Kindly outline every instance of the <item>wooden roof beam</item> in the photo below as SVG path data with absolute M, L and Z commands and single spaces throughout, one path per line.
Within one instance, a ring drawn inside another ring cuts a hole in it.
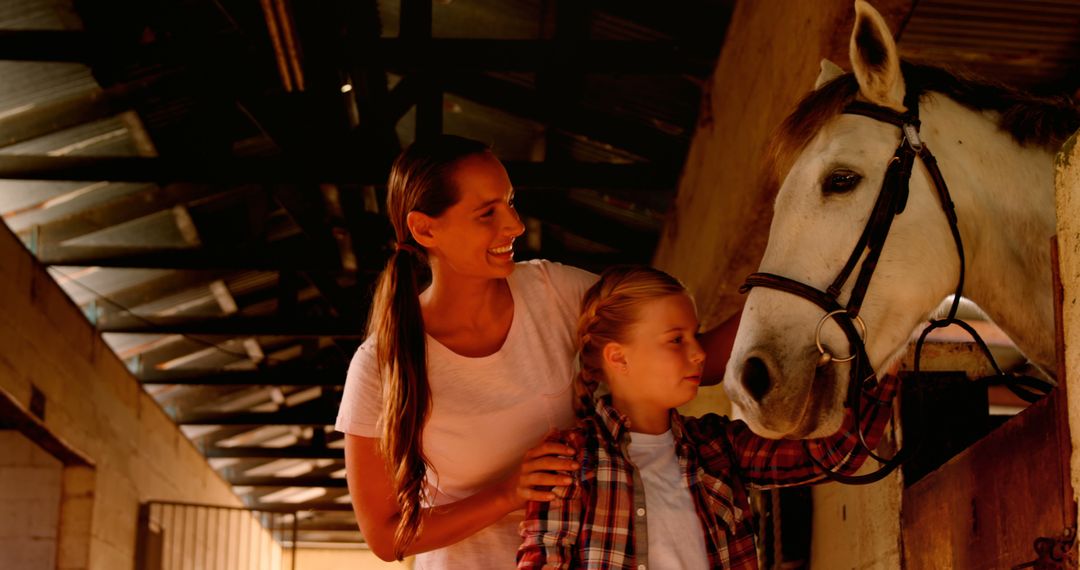
M 320 254 L 309 249 L 305 251 L 278 248 L 269 244 L 262 248 L 198 249 L 173 249 L 167 250 L 127 247 L 95 246 L 54 246 L 44 245 L 37 250 L 38 260 L 44 265 L 123 268 L 196 269 L 265 270 L 342 271 L 339 261 L 332 256 Z
M 204 450 L 205 458 L 250 458 L 273 459 L 325 459 L 344 460 L 344 450 L 340 448 L 315 447 L 308 445 L 295 445 L 286 447 L 263 447 L 257 446 L 219 447 L 215 446 Z
M 361 319 L 355 322 L 335 317 L 331 318 L 264 316 L 192 317 L 155 317 L 143 318 L 126 315 L 117 315 L 114 319 L 99 325 L 99 331 L 105 333 L 174 334 L 208 336 L 212 335 L 245 336 L 335 337 L 363 338 L 366 334 L 365 324 Z
M 518 196 L 516 200 L 517 208 L 520 214 L 535 217 L 545 222 L 553 224 L 588 240 L 620 250 L 652 252 L 659 239 L 658 231 L 645 229 L 639 230 L 597 212 L 586 206 L 574 202 L 564 195 L 530 195 L 526 193 Z
M 227 478 L 227 482 L 234 486 L 269 487 L 279 488 L 300 487 L 347 488 L 346 479 L 326 476 L 306 476 L 302 475 L 293 477 L 257 476 L 237 476 Z
M 352 38 L 351 61 L 359 67 L 376 66 L 399 72 L 464 70 L 485 71 L 538 71 L 554 61 L 569 60 L 575 68 L 588 72 L 708 75 L 714 60 L 678 42 L 608 41 L 589 40 L 579 43 L 571 54 L 561 53 L 559 43 L 542 40 L 439 39 L 386 39 Z M 1 30 L 0 35 L 0 60 L 92 62 L 106 54 L 133 53 L 130 57 L 138 60 L 175 59 L 178 54 L 187 54 L 193 42 L 157 42 L 149 46 L 126 45 L 103 43 L 86 31 Z
M 351 503 L 341 503 L 333 501 L 319 500 L 297 503 L 279 502 L 272 502 L 268 503 L 260 502 L 254 504 L 251 508 L 261 511 L 289 513 L 299 511 L 351 512 L 353 511 Z
M 283 364 L 260 370 L 240 371 L 190 370 L 150 371 L 138 374 L 139 380 L 144 384 L 226 386 L 237 385 L 264 386 L 333 386 L 344 385 L 346 371 L 342 369 L 321 369 L 313 368 L 311 363 L 304 362 L 304 366 Z
M 175 418 L 178 425 L 209 425 L 232 426 L 251 425 L 255 426 L 292 425 L 324 426 L 332 424 L 337 412 L 339 403 L 335 397 L 317 399 L 275 412 L 204 412 L 181 414 Z
M 562 52 L 566 48 L 553 41 L 539 40 L 441 39 L 423 41 L 412 41 L 404 39 L 380 39 L 355 46 L 350 55 L 357 65 L 382 64 L 388 69 L 402 73 L 422 70 L 441 71 L 537 71 L 559 61 L 569 61 L 571 66 L 583 72 L 599 72 L 653 74 L 690 74 L 705 77 L 711 70 L 713 61 L 676 42 L 607 41 L 588 40 L 578 43 L 570 54 Z
M 300 160 L 276 157 L 269 158 L 125 157 L 109 157 L 18 155 L 0 156 L 0 179 L 47 180 L 173 181 L 219 183 L 349 183 L 384 186 L 388 175 L 386 168 L 368 165 L 348 157 Z M 507 161 L 506 167 L 517 188 L 605 188 L 670 190 L 675 186 L 677 174 L 659 166 L 646 164 L 527 162 Z

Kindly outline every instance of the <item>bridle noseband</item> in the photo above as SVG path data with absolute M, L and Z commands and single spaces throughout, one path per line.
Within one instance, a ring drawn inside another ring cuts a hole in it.
M 845 406 L 851 409 L 860 443 L 868 455 L 883 464 L 877 471 L 863 475 L 848 475 L 830 470 L 807 451 L 812 461 L 831 480 L 849 484 L 868 484 L 884 478 L 913 453 L 914 446 L 909 442 L 890 459 L 881 458 L 868 446 L 861 428 L 861 392 L 876 385 L 876 374 L 866 352 L 865 326 L 858 315 L 894 218 L 904 211 L 908 197 L 910 179 L 915 158 L 920 157 L 932 181 L 955 243 L 959 261 L 959 277 L 951 305 L 946 318 L 934 320 L 923 330 L 916 344 L 913 374 L 918 374 L 923 343 L 931 330 L 957 324 L 971 335 L 990 360 L 997 375 L 1013 392 L 1030 401 L 1039 396 L 1016 385 L 1017 381 L 1001 371 L 986 345 L 971 326 L 956 318 L 965 280 L 965 255 L 954 205 L 936 160 L 919 135 L 919 89 L 908 81 L 904 104 L 908 111 L 903 113 L 874 104 L 858 101 L 847 104 L 842 113 L 864 116 L 900 127 L 901 141 L 888 164 L 882 186 L 867 222 L 848 260 L 825 291 L 780 275 L 761 272 L 750 274 L 740 289 L 743 294 L 755 287 L 771 288 L 796 295 L 817 305 L 826 313 L 817 326 L 815 340 L 820 354 L 819 367 L 833 363 L 850 362 L 849 384 Z M 851 348 L 849 357 L 837 357 L 829 353 L 821 343 L 821 329 L 828 319 L 834 320 L 845 334 Z M 861 259 L 863 259 L 846 306 L 840 304 L 839 295 Z

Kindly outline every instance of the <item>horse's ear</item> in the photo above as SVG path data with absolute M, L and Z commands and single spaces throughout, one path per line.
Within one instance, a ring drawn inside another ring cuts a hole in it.
M 855 0 L 856 17 L 849 45 L 851 63 L 859 85 L 861 95 L 872 103 L 902 111 L 906 110 L 903 105 L 904 85 L 899 63 L 898 51 L 889 28 L 880 14 L 864 0 Z
M 834 63 L 827 59 L 822 59 L 820 63 L 820 72 L 815 82 L 814 90 L 816 90 L 823 86 L 823 85 L 844 74 L 844 70 Z

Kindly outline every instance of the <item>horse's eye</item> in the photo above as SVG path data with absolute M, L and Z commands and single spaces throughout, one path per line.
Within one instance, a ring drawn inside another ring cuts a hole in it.
M 823 182 L 823 193 L 827 195 L 830 194 L 837 194 L 849 192 L 855 188 L 862 179 L 860 175 L 852 171 L 844 169 L 840 169 L 829 173 Z

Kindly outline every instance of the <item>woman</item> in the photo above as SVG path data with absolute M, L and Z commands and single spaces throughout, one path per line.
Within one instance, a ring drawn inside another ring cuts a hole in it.
M 567 473 L 577 470 L 571 447 L 544 441 L 546 433 L 573 425 L 573 379 L 577 316 L 584 292 L 597 278 L 590 273 L 546 261 L 513 263 L 513 240 L 525 231 L 513 207 L 513 189 L 503 166 L 483 144 L 450 135 L 411 145 L 394 163 L 388 186 L 387 208 L 398 244 L 380 280 L 372 309 L 369 336 L 352 361 L 336 428 L 346 433 L 346 466 L 354 510 L 365 539 L 378 556 L 388 561 L 417 553 L 417 568 L 512 568 L 526 500 L 553 500 L 552 487 L 571 483 Z M 736 323 L 730 323 L 716 339 L 723 350 L 713 361 L 726 362 Z M 431 285 L 421 288 L 429 268 Z

